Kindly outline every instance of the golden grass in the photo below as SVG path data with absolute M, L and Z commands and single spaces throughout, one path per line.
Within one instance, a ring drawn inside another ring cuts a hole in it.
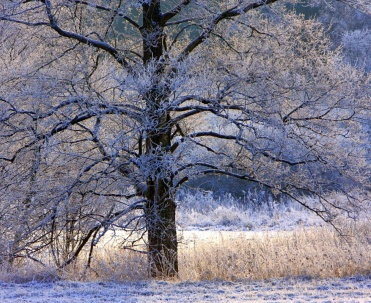
M 256 235 L 251 240 L 241 239 L 230 240 L 225 238 L 220 243 L 208 243 L 204 241 L 196 242 L 182 248 L 180 256 L 180 279 L 185 280 L 210 280 L 214 279 L 231 280 L 249 279 L 254 280 L 284 277 L 302 276 L 319 277 L 340 277 L 352 275 L 361 275 L 371 273 L 371 254 L 370 235 L 371 227 L 364 225 L 357 228 L 347 229 L 353 235 L 349 237 L 343 237 L 328 227 L 319 227 L 307 229 L 303 228 L 290 232 L 268 232 Z
M 197 232 L 189 239 L 185 238 L 180 246 L 179 258 L 180 268 L 179 279 L 183 281 L 190 280 L 256 280 L 283 277 L 305 276 L 310 277 L 340 277 L 352 275 L 366 275 L 371 273 L 371 224 L 350 224 L 342 229 L 348 236 L 341 236 L 330 227 L 299 228 L 294 231 L 271 231 L 256 233 L 251 233 L 247 238 L 242 231 L 238 237 L 230 238 L 227 233 L 220 232 L 217 242 L 214 235 L 212 239 L 197 237 Z M 59 277 L 72 280 L 105 281 L 121 281 L 147 279 L 146 256 L 142 254 L 126 250 L 121 250 L 111 245 L 106 245 L 96 250 L 91 266 L 88 270 L 81 262 L 77 262 L 62 272 L 58 273 Z M 11 273 L 0 273 L 0 280 L 14 281 L 21 276 L 23 280 L 27 277 L 46 277 L 50 278 L 46 273 L 40 274 L 30 265 L 25 264 Z M 50 268 L 50 273 L 56 273 L 54 269 Z

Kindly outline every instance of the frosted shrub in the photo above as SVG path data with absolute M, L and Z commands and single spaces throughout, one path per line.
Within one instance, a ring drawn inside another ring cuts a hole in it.
M 320 219 L 296 203 L 288 200 L 283 200 L 279 201 L 271 199 L 264 201 L 260 200 L 256 193 L 247 192 L 243 198 L 236 198 L 229 194 L 215 197 L 211 191 L 206 192 L 198 191 L 194 192 L 183 190 L 178 197 L 178 223 L 181 228 L 210 228 L 251 230 L 280 228 L 289 229 L 299 224 L 313 225 L 317 225 L 322 223 Z

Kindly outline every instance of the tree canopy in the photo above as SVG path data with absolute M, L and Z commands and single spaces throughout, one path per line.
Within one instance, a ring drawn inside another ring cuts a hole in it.
M 369 155 L 364 150 L 368 139 L 363 131 L 370 118 L 370 78 L 367 73 L 343 62 L 340 50 L 333 50 L 321 24 L 290 12 L 278 0 L 250 1 L 217 1 L 195 0 L 173 1 L 147 0 L 91 0 L 4 0 L 0 5 L 0 57 L 2 68 L 0 72 L 0 167 L 2 182 L 0 186 L 1 254 L 6 261 L 28 257 L 40 261 L 39 252 L 49 248 L 57 266 L 64 267 L 74 261 L 85 247 L 92 248 L 109 229 L 122 229 L 129 232 L 128 243 L 133 249 L 140 239 L 146 243 L 151 275 L 155 277 L 174 276 L 178 273 L 175 212 L 176 208 L 175 192 L 191 178 L 218 174 L 261 184 L 275 193 L 283 194 L 311 209 L 329 223 L 340 211 L 354 217 L 370 187 Z M 332 190 L 340 191 L 347 196 L 347 202 L 328 200 L 326 194 Z M 304 195 L 313 195 L 315 203 L 307 204 L 300 198 Z

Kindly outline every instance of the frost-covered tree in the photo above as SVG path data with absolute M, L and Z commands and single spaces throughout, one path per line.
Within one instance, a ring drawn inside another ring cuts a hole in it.
M 343 50 L 344 59 L 348 62 L 366 70 L 370 71 L 371 69 L 369 52 L 371 52 L 370 36 L 371 28 L 371 22 L 370 13 L 371 5 L 365 6 L 363 10 L 358 10 L 342 2 L 334 0 L 322 1 L 313 1 L 308 0 L 301 1 L 292 5 L 296 12 L 300 14 L 304 14 L 307 19 L 311 18 L 315 18 L 321 22 L 328 31 L 334 47 L 342 46 Z
M 371 71 L 371 59 L 369 55 L 371 51 L 371 29 L 366 29 L 364 30 L 359 30 L 349 31 L 345 33 L 342 39 L 343 47 L 343 52 L 346 56 L 347 61 L 352 64 L 359 67 L 359 68 L 363 68 L 368 71 Z
M 276 0 L 253 1 L 159 0 L 3 0 L 0 5 L 0 74 L 0 159 L 1 183 L 0 187 L 1 255 L 9 261 L 22 257 L 37 258 L 40 251 L 51 248 L 56 264 L 61 267 L 68 265 L 87 247 L 92 248 L 108 230 L 125 229 L 133 249 L 141 240 L 146 243 L 150 273 L 152 277 L 174 276 L 178 271 L 175 192 L 191 178 L 219 174 L 261 184 L 275 192 L 289 196 L 330 222 L 338 212 L 345 211 L 352 216 L 360 205 L 351 190 L 356 188 L 360 195 L 370 181 L 370 170 L 361 143 L 365 136 L 359 130 L 359 123 L 370 118 L 370 85 L 368 76 L 343 63 L 339 51 L 330 51 L 330 43 L 319 24 L 287 12 Z M 348 196 L 347 203 L 326 199 L 326 193 L 334 188 Z M 299 198 L 304 194 L 312 194 L 316 203 L 309 205 Z

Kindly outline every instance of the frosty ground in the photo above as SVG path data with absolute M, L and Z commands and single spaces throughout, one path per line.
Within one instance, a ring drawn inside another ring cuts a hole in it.
M 252 281 L 228 282 L 224 281 L 202 282 L 183 282 L 145 281 L 125 283 L 113 283 L 107 282 L 93 283 L 71 282 L 13 284 L 0 283 L 0 303 L 74 303 L 87 302 L 91 303 L 106 302 L 116 303 L 153 302 L 281 302 L 371 302 L 371 276 L 368 277 L 353 277 L 337 279 L 313 279 L 309 278 L 281 279 L 262 281 Z
M 197 206 L 180 211 L 178 221 L 182 230 L 179 234 L 182 243 L 181 276 L 178 281 L 154 281 L 146 279 L 142 274 L 136 277 L 134 271 L 141 267 L 140 258 L 132 267 L 128 266 L 128 259 L 119 251 L 117 256 L 111 249 L 104 252 L 105 265 L 96 281 L 77 282 L 79 275 L 75 273 L 59 280 L 47 271 L 44 277 L 42 272 L 34 275 L 28 270 L 10 275 L 0 274 L 0 303 L 93 303 L 108 302 L 112 303 L 161 302 L 222 302 L 322 302 L 371 302 L 370 247 L 370 228 L 366 225 L 361 225 L 357 232 L 360 237 L 364 233 L 365 242 L 350 247 L 341 245 L 336 234 L 325 232 L 319 226 L 324 222 L 291 204 L 281 205 L 257 211 L 242 209 L 230 199 L 224 205 L 219 201 L 219 206 L 212 208 L 215 204 L 211 197 L 203 197 L 201 210 Z M 325 276 L 349 276 L 344 278 L 314 278 L 318 275 Z M 272 279 L 272 275 L 286 278 Z M 126 273 L 132 281 L 125 280 Z M 228 264 L 232 257 L 234 264 Z

